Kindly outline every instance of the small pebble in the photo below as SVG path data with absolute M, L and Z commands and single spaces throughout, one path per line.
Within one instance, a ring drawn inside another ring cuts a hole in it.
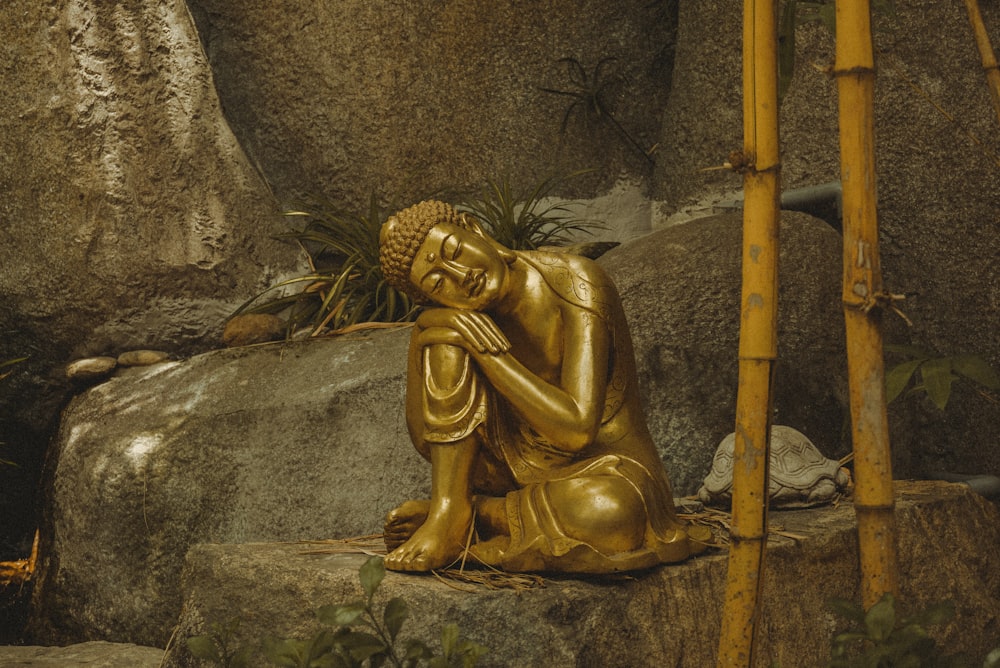
M 227 322 L 222 337 L 223 343 L 228 347 L 243 346 L 280 340 L 285 337 L 286 325 L 285 321 L 277 316 L 269 314 L 243 314 L 234 317 Z
M 169 354 L 163 351 L 147 350 L 136 350 L 124 352 L 117 357 L 117 365 L 130 367 L 135 366 L 147 366 L 156 364 L 169 360 Z
M 101 356 L 101 357 L 85 358 L 73 361 L 66 366 L 66 375 L 70 380 L 87 381 L 108 378 L 117 366 L 117 360 L 112 357 Z

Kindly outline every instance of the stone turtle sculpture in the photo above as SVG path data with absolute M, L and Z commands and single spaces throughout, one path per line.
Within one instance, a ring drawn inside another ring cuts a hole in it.
M 846 469 L 842 468 L 837 461 L 826 458 L 804 434 L 788 426 L 773 425 L 771 433 L 770 471 L 769 491 L 770 505 L 774 508 L 804 508 L 831 502 L 850 485 L 850 477 Z M 721 506 L 730 504 L 732 492 L 733 453 L 736 434 L 730 433 L 719 445 L 713 460 L 712 468 L 698 492 L 699 499 L 707 505 Z

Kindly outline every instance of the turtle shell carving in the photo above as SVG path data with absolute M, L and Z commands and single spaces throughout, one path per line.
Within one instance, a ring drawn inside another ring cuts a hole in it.
M 849 485 L 850 479 L 846 469 L 841 468 L 838 461 L 826 458 L 804 434 L 788 426 L 774 425 L 771 432 L 769 497 L 771 508 L 804 508 L 831 502 Z M 733 453 L 735 441 L 735 434 L 730 433 L 719 445 L 713 460 L 712 468 L 698 492 L 700 500 L 709 505 L 730 505 L 732 492 Z

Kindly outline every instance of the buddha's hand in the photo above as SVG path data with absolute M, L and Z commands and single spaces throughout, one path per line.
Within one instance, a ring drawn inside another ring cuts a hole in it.
M 472 353 L 485 353 L 496 355 L 510 351 L 511 343 L 489 316 L 477 311 L 441 307 L 425 309 L 418 318 L 416 324 L 421 331 L 420 340 L 423 345 L 442 343 L 460 346 Z

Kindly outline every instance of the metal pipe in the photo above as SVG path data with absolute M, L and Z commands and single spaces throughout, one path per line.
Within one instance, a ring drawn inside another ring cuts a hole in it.
M 823 220 L 836 230 L 842 231 L 842 188 L 839 180 L 826 183 L 787 190 L 781 193 L 781 209 L 807 213 Z M 712 208 L 738 210 L 743 208 L 743 198 L 717 203 Z

